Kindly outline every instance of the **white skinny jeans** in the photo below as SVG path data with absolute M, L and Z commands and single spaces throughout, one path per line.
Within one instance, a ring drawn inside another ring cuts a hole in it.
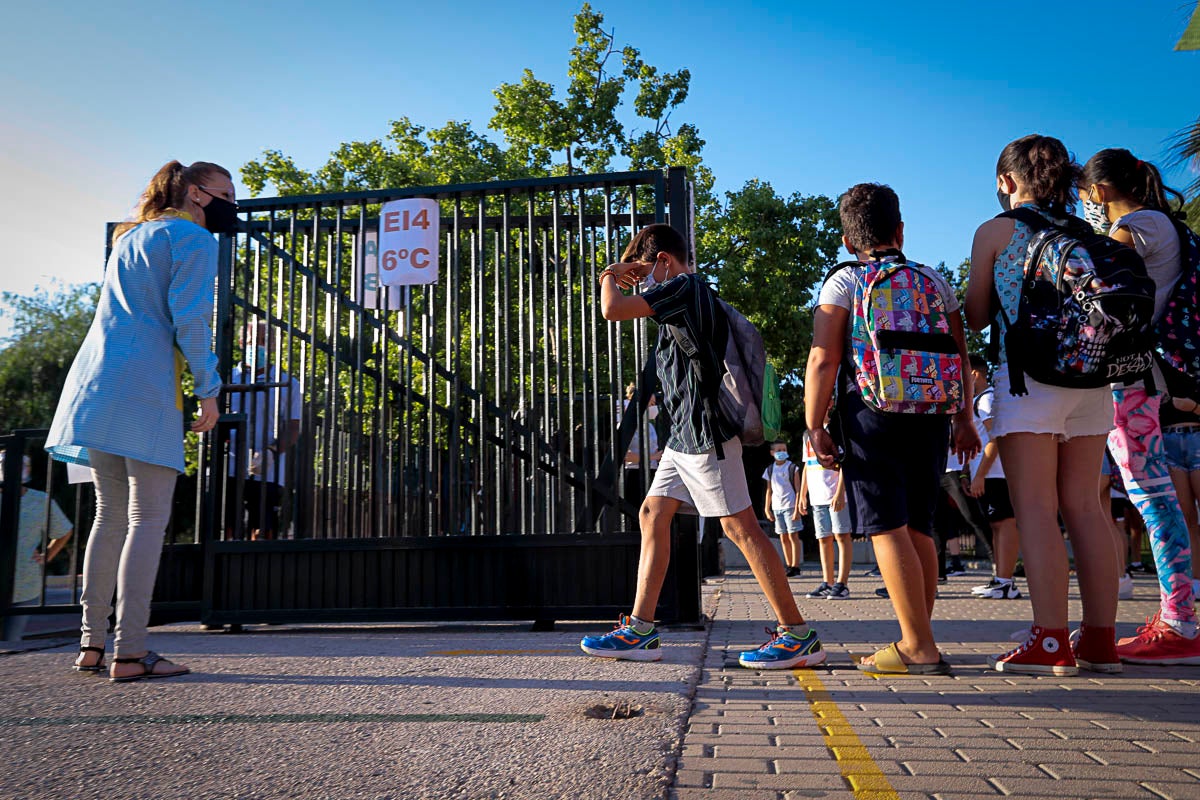
M 114 591 L 116 595 L 115 657 L 139 656 L 145 651 L 151 600 L 178 473 L 175 469 L 89 449 L 89 457 L 96 493 L 96 515 L 85 553 L 81 601 L 83 612 L 81 645 L 104 647 Z

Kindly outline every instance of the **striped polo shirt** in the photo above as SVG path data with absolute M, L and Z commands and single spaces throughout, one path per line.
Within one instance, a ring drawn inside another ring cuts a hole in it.
M 670 432 L 666 446 L 674 451 L 687 454 L 703 454 L 716 448 L 715 433 L 723 443 L 741 434 L 740 426 L 722 418 L 716 408 L 716 386 L 710 382 L 720 381 L 723 370 L 722 361 L 728 326 L 723 313 L 719 310 L 714 293 L 702 277 L 695 274 L 684 274 L 650 288 L 641 295 L 653 310 L 653 318 L 660 324 L 656 355 L 658 376 L 663 388 L 664 406 L 670 421 Z M 704 379 L 701 386 L 692 368 L 690 360 L 668 329 L 669 324 L 681 328 L 698 347 Z M 709 392 L 717 419 L 710 421 L 704 412 L 701 389 Z

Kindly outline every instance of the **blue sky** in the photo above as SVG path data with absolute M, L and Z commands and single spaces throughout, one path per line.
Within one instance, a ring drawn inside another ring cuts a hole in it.
M 837 194 L 859 180 L 887 181 L 900 193 L 911 257 L 956 263 L 966 256 L 975 226 L 997 211 L 993 187 L 995 159 L 1005 142 L 1033 131 L 1059 136 L 1083 160 L 1100 147 L 1125 146 L 1147 160 L 1163 161 L 1168 137 L 1200 115 L 1200 54 L 1172 51 L 1193 6 L 1184 0 L 972 3 L 950 2 L 629 2 L 594 2 L 621 44 L 631 44 L 662 70 L 691 69 L 691 95 L 674 119 L 698 124 L 720 189 L 735 189 L 752 177 L 769 181 L 781 192 Z M 431 128 L 449 119 L 470 120 L 482 132 L 493 111 L 492 88 L 530 68 L 542 79 L 563 86 L 575 2 L 314 3 L 267 0 L 181 4 L 114 2 L 95 4 L 78 1 L 59 4 L 27 3 L 8 9 L 0 36 L 0 225 L 7 245 L 0 259 L 0 287 L 25 293 L 56 278 L 72 283 L 100 278 L 104 221 L 124 217 L 153 171 L 169 158 L 218 161 L 235 170 L 267 148 L 281 149 L 304 167 L 317 167 L 341 141 L 381 137 L 399 115 Z M 1195 177 L 1177 168 L 1167 174 L 1177 186 Z

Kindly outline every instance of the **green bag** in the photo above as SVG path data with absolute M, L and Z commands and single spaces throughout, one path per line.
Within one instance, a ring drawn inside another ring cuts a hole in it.
M 763 370 L 762 412 L 763 440 L 768 443 L 773 442 L 779 438 L 782 426 L 782 410 L 778 379 L 774 366 L 767 360 Z

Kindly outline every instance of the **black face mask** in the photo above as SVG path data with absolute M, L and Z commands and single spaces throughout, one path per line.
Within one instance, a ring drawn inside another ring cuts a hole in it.
M 238 222 L 238 206 L 234 203 L 210 193 L 200 187 L 200 191 L 208 195 L 211 199 L 209 204 L 203 208 L 205 219 L 204 227 L 212 233 L 221 234 L 231 234 L 237 232 Z
M 1011 196 L 1000 189 L 997 189 L 997 198 L 1001 207 L 1005 211 L 1011 211 Z

